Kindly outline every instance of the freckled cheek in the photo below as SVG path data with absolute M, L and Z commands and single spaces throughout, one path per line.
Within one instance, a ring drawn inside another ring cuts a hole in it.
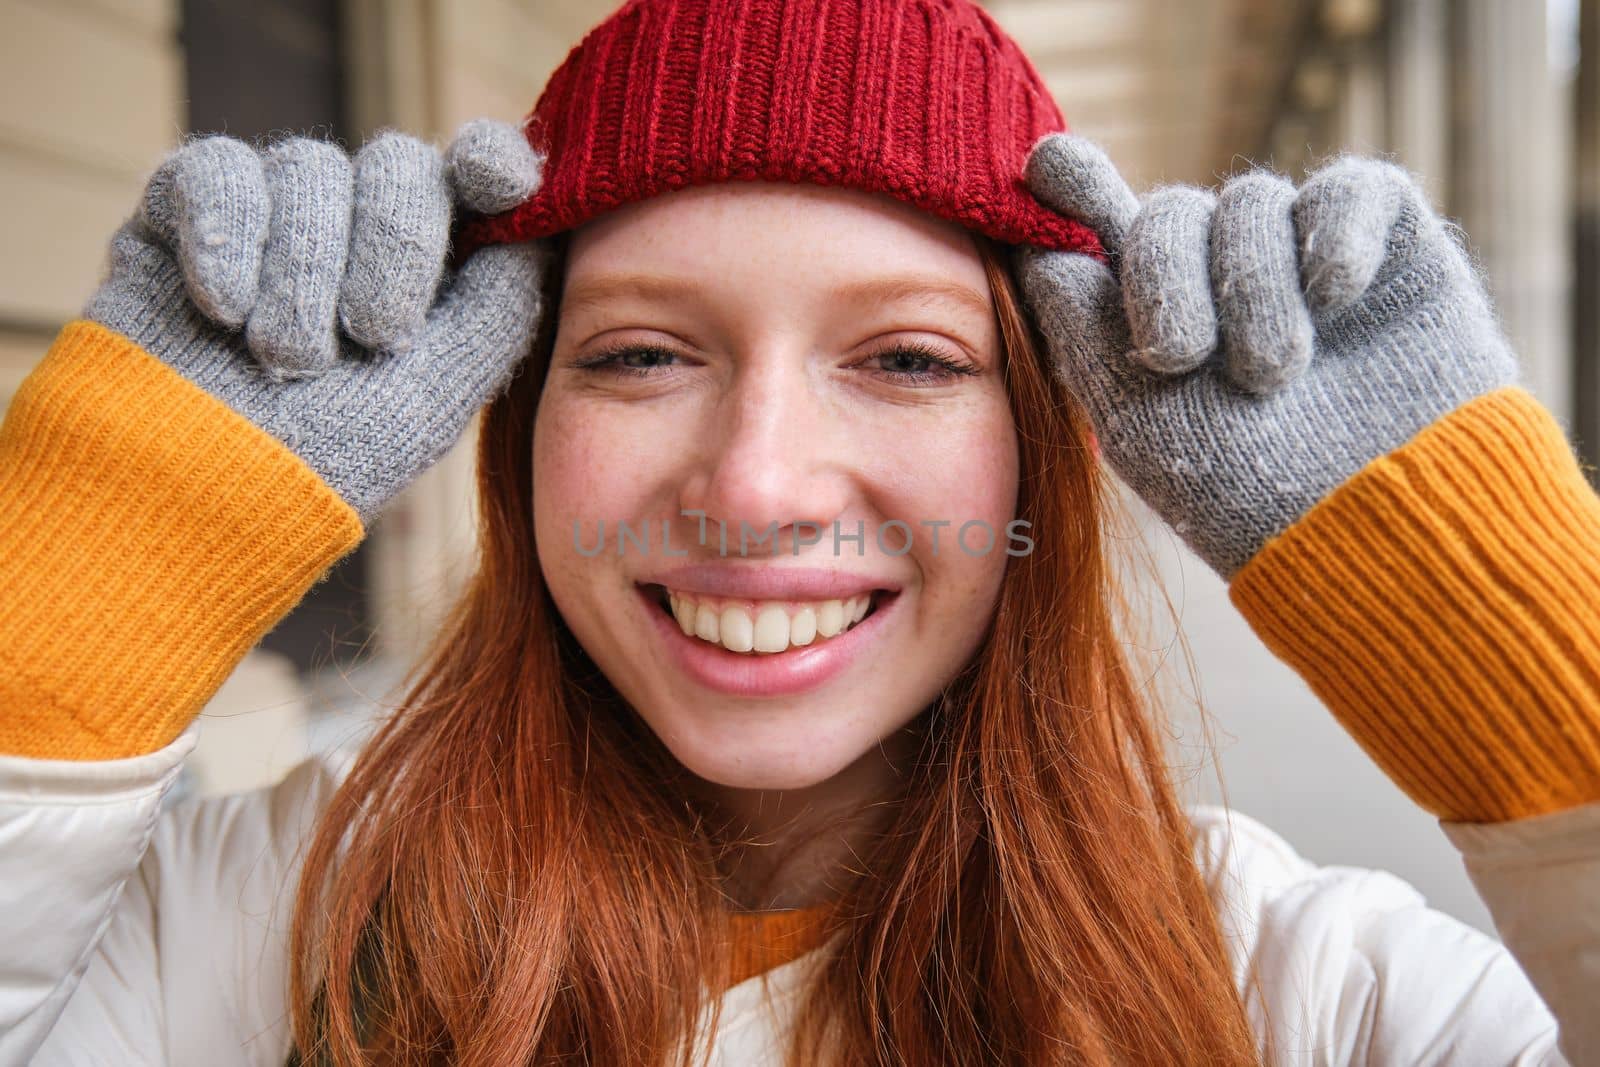
M 594 465 L 592 452 L 587 446 L 589 429 L 579 420 L 567 417 L 567 412 L 559 406 L 543 408 L 536 417 L 533 466 L 538 505 L 572 500 L 570 490 L 588 476 Z
M 910 513 L 887 516 L 906 520 L 920 530 L 922 521 L 950 521 L 940 538 L 941 547 L 965 521 L 977 519 L 992 526 L 999 535 L 1014 513 L 1018 473 L 1015 435 L 1009 421 L 949 419 L 940 425 L 882 427 L 856 452 L 874 469 L 873 482 L 893 493 L 892 509 Z
M 1015 439 L 1009 425 L 989 431 L 972 434 L 959 444 L 959 457 L 952 455 L 946 461 L 950 468 L 959 472 L 949 480 L 957 495 L 969 501 L 975 516 L 999 527 L 1012 518 L 1017 492 L 1018 466 Z
M 604 521 L 609 534 L 618 518 L 633 518 L 641 482 L 639 464 L 629 456 L 638 454 L 637 430 L 599 410 L 552 399 L 543 404 L 536 418 L 533 451 L 535 530 L 540 565 L 556 603 L 581 636 L 591 628 L 585 621 L 596 609 L 592 601 L 617 565 L 615 554 L 602 553 L 597 557 L 580 554 L 578 545 L 595 546 L 599 521 Z
M 948 420 L 938 432 L 900 441 L 895 454 L 902 457 L 898 476 L 905 489 L 895 507 L 918 512 L 911 520 L 917 531 L 925 613 L 951 639 L 968 646 L 992 610 L 1009 559 L 1006 526 L 1015 516 L 1019 472 L 1016 436 L 1007 409 L 1002 408 L 978 418 Z M 938 555 L 932 555 L 932 530 L 918 524 L 925 519 L 949 522 L 938 530 Z M 962 526 L 968 523 L 982 523 L 970 526 L 962 537 Z
M 641 486 L 648 482 L 641 465 L 661 446 L 638 421 L 615 416 L 604 410 L 557 400 L 542 407 L 537 417 L 534 444 L 535 507 L 541 509 L 541 527 L 545 525 L 544 518 L 559 519 L 567 529 L 576 518 L 592 530 L 594 521 L 634 517 L 628 508 Z

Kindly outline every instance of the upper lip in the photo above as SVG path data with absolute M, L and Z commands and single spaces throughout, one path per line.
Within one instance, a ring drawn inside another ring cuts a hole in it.
M 703 595 L 758 600 L 814 600 L 843 599 L 877 590 L 899 591 L 899 584 L 879 577 L 823 568 L 732 565 L 726 564 L 694 564 L 680 567 L 641 579 L 641 584 L 660 584 L 675 592 L 699 593 Z

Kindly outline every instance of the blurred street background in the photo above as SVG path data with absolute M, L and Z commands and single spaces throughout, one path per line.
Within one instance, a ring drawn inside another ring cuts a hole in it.
M 1591 465 L 1600 455 L 1600 0 L 994 0 L 986 5 L 1037 63 L 1074 130 L 1101 141 L 1137 190 L 1175 181 L 1213 186 L 1250 166 L 1267 165 L 1296 179 L 1345 150 L 1391 157 L 1421 174 L 1436 205 L 1469 233 L 1531 387 L 1565 424 Z M 469 117 L 522 118 L 567 50 L 615 4 L 590 0 L 0 0 L 0 408 L 98 283 L 109 237 L 134 206 L 150 169 L 190 130 L 253 138 L 294 133 L 336 138 L 353 150 L 380 128 L 393 126 L 442 144 Z M 366 542 L 251 654 L 203 715 L 202 741 L 180 787 L 189 794 L 262 787 L 313 750 L 351 752 L 468 573 L 473 543 L 471 435 L 382 515 Z M 1139 523 L 1192 650 L 1201 688 L 1191 693 L 1173 619 L 1156 626 L 1151 639 L 1165 678 L 1211 709 L 1228 803 L 1265 821 L 1316 862 L 1389 868 L 1418 886 L 1434 905 L 1493 931 L 1444 836 L 1365 757 L 1298 678 L 1267 651 L 1230 606 L 1222 583 L 1147 511 Z M 1198 768 L 1188 789 L 1195 800 L 1219 799 L 1214 769 Z M 1182 715 L 1181 757 L 1198 762 L 1199 726 Z

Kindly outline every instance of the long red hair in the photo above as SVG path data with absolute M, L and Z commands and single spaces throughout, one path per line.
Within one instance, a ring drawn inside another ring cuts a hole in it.
M 378 728 L 322 816 L 303 869 L 292 929 L 291 994 L 296 1062 L 471 1065 L 692 1063 L 691 1032 L 717 1012 L 717 981 L 727 963 L 726 906 L 718 886 L 724 846 L 687 798 L 686 773 L 584 655 L 546 592 L 536 554 L 532 506 L 534 416 L 552 339 L 553 312 L 521 373 L 485 411 L 478 443 L 480 554 L 477 571 L 395 711 Z M 1162 712 L 1126 656 L 1128 605 L 1110 551 L 1117 510 L 1114 482 L 1092 455 L 1086 414 L 1052 373 L 1019 303 L 1001 246 L 979 237 L 1004 342 L 1006 380 L 1021 446 L 1019 517 L 1031 521 L 1032 553 L 1011 558 L 986 644 L 922 719 L 923 747 L 891 825 L 837 908 L 838 934 L 803 1000 L 791 1062 L 863 1064 L 1260 1063 L 1162 744 Z M 561 278 L 558 253 L 546 307 L 554 309 Z

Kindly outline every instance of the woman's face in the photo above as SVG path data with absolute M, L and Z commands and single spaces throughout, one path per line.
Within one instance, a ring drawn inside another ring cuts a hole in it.
M 551 362 L 536 421 L 534 467 L 537 550 L 549 589 L 568 626 L 609 680 L 686 768 L 710 782 L 737 789 L 800 789 L 828 781 L 918 715 L 975 654 L 994 610 L 1008 554 L 1024 544 L 1008 536 L 1018 491 L 1017 443 L 1003 380 L 1000 334 L 982 262 L 967 232 L 892 199 L 844 189 L 762 182 L 687 188 L 609 213 L 573 233 Z

